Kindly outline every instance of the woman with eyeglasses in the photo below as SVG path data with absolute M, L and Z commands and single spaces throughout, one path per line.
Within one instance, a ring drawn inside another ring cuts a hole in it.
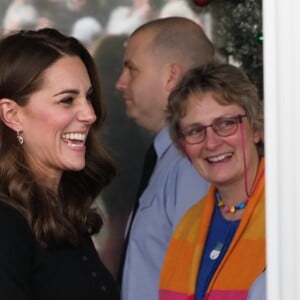
M 198 300 L 207 299 L 238 300 L 247 299 L 249 287 L 266 267 L 265 246 L 265 213 L 263 139 L 263 108 L 255 87 L 241 70 L 228 64 L 213 64 L 194 69 L 187 73 L 169 97 L 168 113 L 172 137 L 200 174 L 212 184 L 208 194 L 185 214 L 174 233 L 168 248 L 161 273 L 159 299 L 164 300 L 179 299 Z

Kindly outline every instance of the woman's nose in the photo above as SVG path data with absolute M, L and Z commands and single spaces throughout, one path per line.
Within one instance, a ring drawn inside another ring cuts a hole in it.
M 206 130 L 206 136 L 204 142 L 206 146 L 206 148 L 210 149 L 214 149 L 218 144 L 219 146 L 220 141 L 220 137 L 216 134 L 212 127 L 207 127 Z
M 78 118 L 79 120 L 88 124 L 91 124 L 95 122 L 96 120 L 96 115 L 93 107 L 91 102 L 87 100 L 85 100 L 80 107 L 79 111 L 78 112 Z

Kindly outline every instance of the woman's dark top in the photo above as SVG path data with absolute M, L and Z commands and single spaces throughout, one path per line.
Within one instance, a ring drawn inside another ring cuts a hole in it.
M 99 258 L 90 236 L 82 237 L 80 244 L 76 247 L 72 246 L 62 246 L 45 249 L 39 246 L 24 217 L 15 209 L 0 201 L 0 300 L 7 300 L 82 300 L 86 299 L 91 300 L 116 300 L 120 299 L 118 289 L 114 280 Z

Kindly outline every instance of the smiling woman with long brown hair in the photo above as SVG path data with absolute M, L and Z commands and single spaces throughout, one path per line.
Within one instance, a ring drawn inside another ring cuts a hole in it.
M 115 170 L 111 160 L 98 140 L 98 131 L 104 120 L 105 113 L 102 106 L 101 91 L 95 65 L 89 53 L 76 39 L 65 36 L 53 29 L 43 29 L 38 31 L 21 31 L 4 37 L 0 42 L 0 180 L 1 187 L 0 200 L 0 296 L 2 300 L 19 299 L 61 299 L 65 300 L 86 299 L 119 299 L 117 288 L 113 279 L 99 258 L 90 236 L 100 230 L 102 223 L 102 219 L 98 212 L 91 207 L 95 198 L 114 176 Z

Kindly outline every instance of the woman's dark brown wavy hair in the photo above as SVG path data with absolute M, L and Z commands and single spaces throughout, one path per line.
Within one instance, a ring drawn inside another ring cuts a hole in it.
M 93 90 L 93 99 L 92 104 L 98 120 L 91 127 L 86 143 L 86 164 L 84 169 L 80 171 L 65 171 L 60 182 L 58 196 L 37 181 L 35 176 L 29 167 L 22 147 L 17 141 L 15 132 L 4 124 L 0 122 L 0 180 L 2 195 L 0 199 L 13 206 L 25 216 L 35 236 L 42 246 L 47 247 L 60 244 L 67 244 L 76 245 L 79 240 L 79 236 L 83 234 L 92 234 L 98 232 L 102 224 L 102 218 L 92 206 L 95 198 L 111 180 L 115 174 L 114 164 L 99 141 L 99 130 L 105 118 L 105 112 L 102 104 L 100 83 L 96 67 L 92 58 L 88 51 L 74 38 L 65 36 L 56 30 L 47 28 L 36 31 L 20 31 L 2 38 L 0 42 L 0 99 L 5 98 L 12 99 L 21 106 L 27 105 L 30 95 L 40 89 L 44 71 L 52 65 L 59 59 L 65 56 L 76 56 L 80 58 L 86 67 L 89 75 Z

